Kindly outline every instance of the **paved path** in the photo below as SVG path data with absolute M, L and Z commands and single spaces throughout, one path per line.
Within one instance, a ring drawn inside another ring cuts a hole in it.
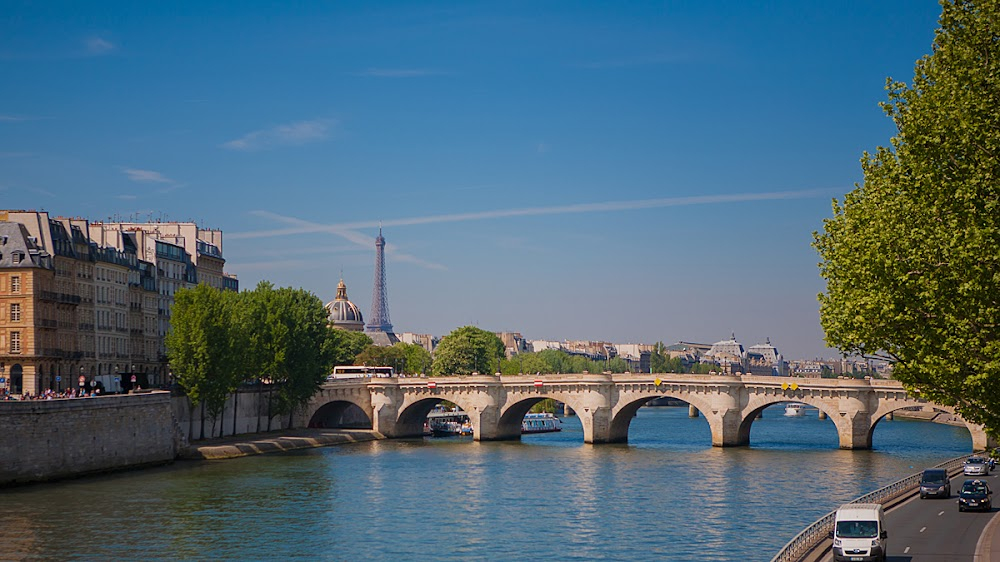
M 371 430 L 331 429 L 301 429 L 258 434 L 249 434 L 226 438 L 194 442 L 178 456 L 182 459 L 209 460 L 226 459 L 268 453 L 382 439 L 382 435 Z
M 1000 562 L 1000 512 L 995 512 L 992 518 L 986 527 L 977 544 L 975 561 L 979 562 Z

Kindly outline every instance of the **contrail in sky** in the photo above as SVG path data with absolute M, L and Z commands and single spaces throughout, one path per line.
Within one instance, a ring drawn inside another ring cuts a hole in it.
M 267 217 L 296 225 L 290 228 L 261 231 L 238 232 L 227 235 L 228 239 L 243 239 L 293 235 L 318 232 L 328 232 L 342 236 L 356 243 L 360 243 L 359 236 L 354 230 L 382 226 L 405 226 L 481 220 L 514 217 L 619 211 L 694 205 L 806 198 L 842 193 L 843 189 L 810 189 L 805 190 L 679 197 L 577 204 L 559 206 L 537 207 L 425 216 L 375 221 L 368 221 L 323 225 L 289 217 L 285 217 L 265 211 L 254 211 L 255 215 Z M 363 245 L 370 246 L 370 238 L 365 236 Z

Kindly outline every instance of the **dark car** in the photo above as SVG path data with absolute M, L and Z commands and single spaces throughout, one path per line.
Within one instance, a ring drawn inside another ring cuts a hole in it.
M 965 481 L 959 494 L 959 511 L 964 511 L 972 509 L 978 510 L 989 511 L 992 509 L 992 493 L 987 483 L 982 480 L 977 479 Z
M 931 496 L 949 498 L 951 494 L 950 481 L 946 469 L 941 469 L 934 468 L 924 470 L 921 479 L 919 492 L 921 499 Z

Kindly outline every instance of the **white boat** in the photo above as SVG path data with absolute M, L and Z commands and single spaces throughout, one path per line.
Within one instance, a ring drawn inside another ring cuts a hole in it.
M 800 403 L 790 403 L 785 408 L 784 416 L 793 417 L 800 417 L 804 415 L 805 405 Z
M 459 411 L 433 411 L 428 414 L 427 423 L 427 427 L 433 436 L 439 437 L 444 436 L 464 436 L 473 434 L 470 418 L 465 412 Z
M 551 413 L 527 413 L 522 422 L 522 434 L 553 432 L 561 431 L 562 421 Z

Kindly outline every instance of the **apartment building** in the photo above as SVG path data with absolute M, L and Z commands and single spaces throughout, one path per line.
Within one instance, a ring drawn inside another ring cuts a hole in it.
M 149 225 L 92 223 L 83 219 L 50 218 L 46 212 L 0 210 L 0 390 L 16 394 L 60 390 L 84 384 L 89 389 L 98 383 L 108 391 L 167 384 L 169 377 L 164 338 L 168 331 L 174 293 L 182 287 L 193 287 L 200 281 L 221 289 L 238 290 L 238 280 L 222 270 L 221 231 L 205 231 L 205 240 L 198 240 L 201 230 L 192 223 L 153 223 Z

